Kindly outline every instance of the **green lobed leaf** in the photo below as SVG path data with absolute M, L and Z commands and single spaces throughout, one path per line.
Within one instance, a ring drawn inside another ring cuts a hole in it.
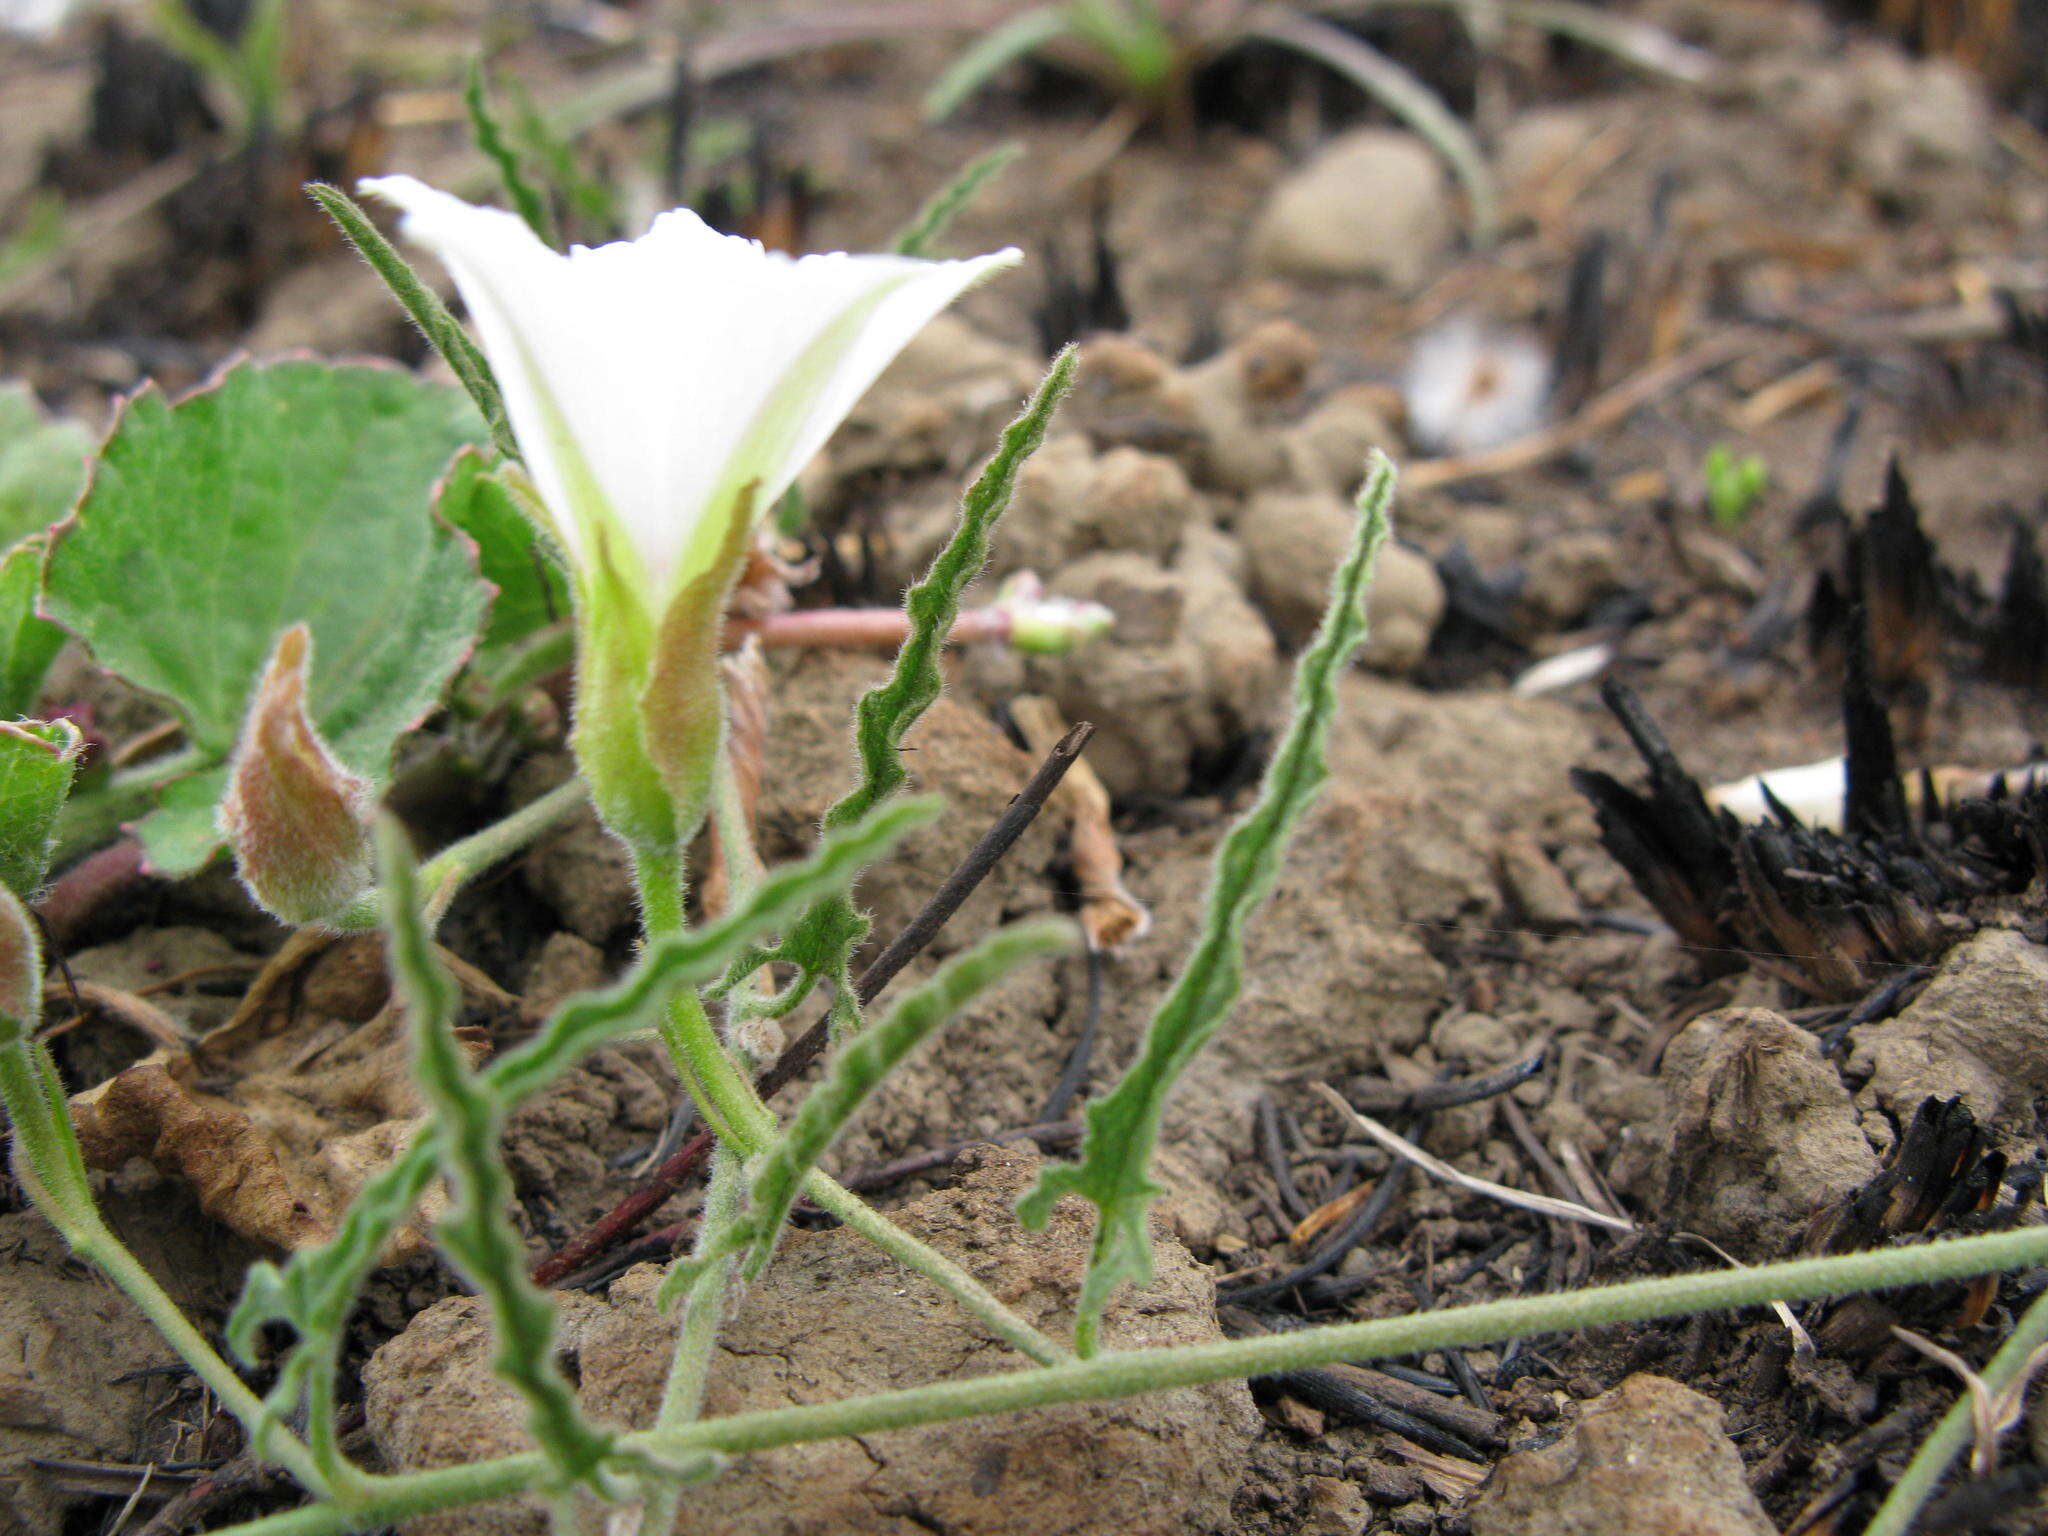
M 0 882 L 24 902 L 31 900 L 42 885 L 54 851 L 59 816 L 69 793 L 84 745 L 83 733 L 72 721 L 0 723 Z
M 912 220 L 893 239 L 889 248 L 896 255 L 920 258 L 931 258 L 936 243 L 987 184 L 1018 160 L 1025 151 L 1020 141 L 1006 142 L 969 162 L 953 179 L 926 200 Z
M 46 540 L 40 533 L 20 541 L 0 559 L 0 719 L 31 715 L 36 707 L 45 675 L 64 641 L 63 631 L 37 613 Z
M 1152 1273 L 1148 1207 L 1162 1191 L 1148 1171 L 1166 1101 L 1177 1079 L 1226 1019 L 1241 989 L 1242 941 L 1246 923 L 1271 891 L 1292 833 L 1328 776 L 1326 744 L 1341 675 L 1368 631 L 1365 605 L 1378 550 L 1387 535 L 1396 474 L 1384 454 L 1374 452 L 1357 502 L 1360 517 L 1352 545 L 1335 575 L 1331 596 L 1315 639 L 1296 664 L 1291 718 L 1263 778 L 1257 802 L 1235 823 L 1218 852 L 1202 929 L 1168 996 L 1154 1015 L 1136 1059 L 1113 1088 L 1088 1106 L 1080 1164 L 1049 1165 L 1018 1207 L 1020 1219 L 1033 1228 L 1045 1225 L 1059 1196 L 1078 1193 L 1097 1206 L 1096 1234 L 1077 1312 L 1076 1345 L 1081 1354 L 1092 1354 L 1101 1313 L 1118 1282 L 1148 1283 Z
M 570 614 L 570 598 L 566 579 L 555 553 L 479 450 L 466 449 L 458 455 L 439 488 L 434 505 L 438 514 L 477 543 L 480 573 L 497 588 L 480 642 L 485 649 L 495 650 L 514 645 Z
M 156 805 L 129 828 L 141 843 L 148 868 L 157 875 L 172 880 L 193 876 L 206 866 L 224 842 L 215 815 L 227 787 L 228 769 L 223 765 L 170 782 L 159 792 Z
M 85 486 L 92 441 L 90 432 L 80 423 L 45 416 L 28 386 L 20 383 L 0 384 L 0 545 L 12 545 L 65 516 Z
M 922 579 L 908 590 L 903 601 L 910 625 L 889 679 L 861 697 L 855 710 L 855 745 L 860 777 L 854 788 L 826 811 L 822 824 L 827 831 L 854 823 L 897 792 L 907 779 L 899 748 L 904 735 L 943 690 L 939 659 L 959 611 L 961 593 L 985 568 L 993 527 L 1009 505 L 1021 468 L 1042 443 L 1053 415 L 1071 386 L 1076 365 L 1075 348 L 1061 351 L 1021 414 L 1003 432 L 996 452 L 963 497 L 958 525 Z M 802 976 L 774 1006 L 778 1012 L 792 1007 L 819 977 L 831 976 L 839 982 L 833 1002 L 836 1021 L 844 1021 L 856 1006 L 847 970 L 850 956 L 869 926 L 843 892 L 818 902 L 776 950 L 750 954 L 723 985 L 729 988 L 770 958 L 798 966 Z
M 344 764 L 375 783 L 384 781 L 397 737 L 425 716 L 474 644 L 489 598 L 466 540 L 430 513 L 433 490 L 454 451 L 480 436 L 483 428 L 461 393 L 390 368 L 291 361 L 264 366 L 243 363 L 175 405 L 150 388 L 126 403 L 76 513 L 57 528 L 43 574 L 45 611 L 88 644 L 99 664 L 172 702 L 201 761 L 224 762 L 237 738 L 245 709 L 277 636 L 296 621 L 310 624 L 318 660 L 309 698 L 315 723 Z M 190 845 L 190 819 L 158 842 Z

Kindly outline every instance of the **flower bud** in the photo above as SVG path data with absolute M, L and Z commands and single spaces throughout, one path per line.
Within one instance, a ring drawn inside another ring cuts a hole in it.
M 233 848 L 242 882 L 261 906 L 284 922 L 303 926 L 330 916 L 362 894 L 372 882 L 373 849 L 368 821 L 372 786 L 347 770 L 322 740 L 304 706 L 312 643 L 309 629 L 301 623 L 282 634 L 260 681 L 230 767 L 228 788 L 218 813 L 219 825 Z
M 1016 649 L 1027 654 L 1064 655 L 1106 632 L 1114 622 L 1114 614 L 1104 605 L 1091 601 L 1046 595 L 1041 579 L 1030 571 L 1019 571 L 1000 584 L 992 607 L 1009 615 L 1011 644 Z
M 38 934 L 33 920 L 18 896 L 0 884 L 0 1047 L 11 1045 L 33 1031 L 40 1020 L 43 970 Z

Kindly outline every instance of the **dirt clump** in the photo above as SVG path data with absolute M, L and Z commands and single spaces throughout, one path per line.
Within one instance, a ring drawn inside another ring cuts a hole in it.
M 871 942 L 886 943 L 912 918 L 1028 779 L 1037 763 L 1009 742 L 993 722 L 965 703 L 943 696 L 910 728 L 903 746 L 911 793 L 938 793 L 947 807 L 937 822 L 905 840 L 890 859 L 868 870 L 854 890 L 856 904 L 872 918 Z M 764 779 L 758 813 L 761 852 L 772 863 L 812 850 L 823 814 L 857 782 L 851 723 L 857 698 L 890 675 L 887 658 L 813 651 L 778 665 L 767 743 L 773 770 Z M 1044 873 L 1053 861 L 1060 836 L 1055 817 L 1035 821 L 1004 859 L 1008 880 L 990 882 L 970 898 L 938 934 L 930 953 L 941 957 L 975 941 L 1003 920 L 1044 908 L 1051 895 Z
M 1687 1026 L 1665 1049 L 1660 1076 L 1668 1107 L 1661 1143 L 1631 1143 L 1615 1172 L 1644 1204 L 1750 1260 L 1779 1257 L 1794 1245 L 1816 1211 L 1855 1190 L 1876 1174 L 1880 1161 L 1861 1130 L 1848 1088 L 1822 1054 L 1816 1037 L 1769 1010 L 1736 1008 L 1709 1013 Z
M 40 1218 L 25 1212 L 0 1217 L 0 1536 L 57 1536 L 64 1527 L 64 1511 L 75 1501 L 47 1483 L 30 1463 L 36 1459 L 139 1461 L 157 1411 L 167 1395 L 163 1377 L 137 1373 L 178 1363 L 176 1355 L 146 1319 L 98 1274 L 70 1257 L 65 1244 Z
M 1294 277 L 1376 280 L 1400 287 L 1413 286 L 1430 268 L 1451 238 L 1450 200 L 1446 177 L 1436 155 L 1417 136 L 1397 130 L 1363 127 L 1333 139 L 1274 189 L 1252 236 L 1252 259 L 1264 269 Z
M 1578 1422 L 1555 1442 L 1504 1456 L 1467 1510 L 1473 1536 L 1740 1536 L 1775 1536 L 1776 1530 L 1750 1490 L 1740 1456 L 1723 1429 L 1721 1408 L 1712 1400 L 1668 1378 L 1640 1372 L 1586 1405 Z
M 305 929 L 272 959 L 230 1018 L 189 1043 L 167 1043 L 70 1101 L 84 1161 L 92 1168 L 114 1171 L 136 1157 L 192 1188 L 206 1213 L 253 1242 L 288 1251 L 323 1244 L 362 1185 L 408 1145 L 425 1115 L 411 1072 L 412 1050 L 402 1005 L 390 1000 L 376 934 L 337 939 Z M 491 1050 L 488 1022 L 508 1020 L 517 1004 L 473 967 L 445 954 L 469 1012 L 457 1034 L 474 1062 Z M 390 1259 L 424 1248 L 439 1195 L 391 1240 Z
M 1170 567 L 1130 551 L 1105 552 L 1070 563 L 1049 585 L 1057 595 L 1103 603 L 1116 617 L 1112 635 L 1067 657 L 1033 658 L 1026 669 L 1029 689 L 1051 696 L 1068 719 L 1093 721 L 1098 730 L 1089 747 L 1090 761 L 1113 795 L 1175 795 L 1188 790 L 1200 761 L 1217 759 L 1270 719 L 1282 672 L 1271 631 L 1241 590 L 1242 549 L 1221 533 L 1188 536 Z
M 1266 492 L 1251 497 L 1234 526 L 1248 557 L 1252 592 L 1287 644 L 1298 648 L 1312 637 L 1329 597 L 1331 577 L 1352 539 L 1358 514 L 1336 495 L 1310 492 Z M 1433 564 L 1425 555 L 1391 542 L 1380 551 L 1368 605 L 1370 632 L 1358 658 L 1363 667 L 1398 676 L 1410 672 L 1425 654 L 1445 608 L 1445 591 Z
M 1868 1078 L 1862 1095 L 1904 1120 L 1926 1097 L 1959 1095 L 1981 1122 L 2002 1126 L 2008 1135 L 2031 1134 L 2033 1096 L 2048 1090 L 2048 950 L 2014 931 L 2000 929 L 1983 932 L 1951 951 L 1920 995 L 1894 1018 L 1852 1032 L 1851 1071 Z
M 1258 1423 L 1243 1385 L 1232 1382 L 1104 1404 L 1070 1405 L 1015 1418 L 933 1425 L 756 1452 L 688 1496 L 677 1532 L 739 1536 L 906 1536 L 937 1529 L 969 1536 L 1225 1531 L 1237 1472 Z M 979 1326 L 858 1236 L 844 1229 L 786 1235 L 776 1264 L 747 1292 L 723 1334 L 707 1386 L 712 1418 L 982 1374 L 1015 1363 Z M 526 1447 L 523 1404 L 490 1373 L 488 1337 L 475 1300 L 456 1297 L 425 1311 L 366 1368 L 368 1423 L 381 1451 L 395 1466 L 442 1466 Z M 1064 1202 L 1043 1234 L 1021 1230 L 1011 1209 L 1038 1167 L 1032 1154 L 986 1147 L 966 1159 L 964 1180 L 892 1213 L 903 1227 L 953 1257 L 1023 1316 L 1056 1333 L 1067 1327 L 1086 1261 L 1090 1229 L 1079 1202 Z M 584 1408 L 606 1422 L 644 1424 L 654 1413 L 671 1353 L 675 1323 L 651 1304 L 660 1271 L 643 1265 L 614 1284 L 609 1301 L 562 1295 L 563 1351 L 572 1360 Z M 1156 1284 L 1126 1297 L 1105 1319 L 1109 1347 L 1146 1347 L 1217 1340 L 1209 1276 L 1160 1227 L 1155 1234 Z M 538 1505 L 506 1502 L 418 1518 L 400 1528 L 410 1536 L 518 1536 L 547 1529 Z

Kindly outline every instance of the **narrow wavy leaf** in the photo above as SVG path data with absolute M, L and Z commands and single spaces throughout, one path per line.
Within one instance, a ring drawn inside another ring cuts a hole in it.
M 1357 501 L 1360 517 L 1352 546 L 1338 569 L 1319 631 L 1296 665 L 1291 719 L 1263 778 L 1257 801 L 1227 834 L 1217 857 L 1202 930 L 1172 989 L 1151 1022 L 1137 1058 L 1113 1088 L 1089 1105 L 1080 1163 L 1049 1166 L 1019 1205 L 1019 1217 L 1030 1227 L 1044 1227 L 1058 1197 L 1078 1193 L 1098 1207 L 1091 1262 L 1077 1310 L 1076 1347 L 1084 1356 L 1094 1351 L 1100 1317 L 1117 1283 L 1148 1284 L 1152 1274 L 1148 1208 L 1161 1191 L 1148 1172 L 1165 1105 L 1180 1075 L 1225 1021 L 1240 992 L 1245 924 L 1270 893 L 1292 834 L 1328 775 L 1326 745 L 1340 677 L 1367 632 L 1365 604 L 1379 547 L 1387 535 L 1396 474 L 1388 458 L 1375 451 Z

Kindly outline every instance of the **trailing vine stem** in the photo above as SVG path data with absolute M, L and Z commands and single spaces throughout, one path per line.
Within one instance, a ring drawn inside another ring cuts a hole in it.
M 2031 1227 L 1911 1246 L 1685 1275 L 1171 1349 L 1108 1352 L 1034 1371 L 1015 1371 L 836 1401 L 703 1420 L 677 1429 L 622 1435 L 620 1449 L 668 1458 L 709 1451 L 724 1455 L 1072 1402 L 1121 1397 L 1336 1363 L 1400 1357 L 1444 1348 L 1473 1347 L 1548 1333 L 1893 1288 L 2018 1269 L 2048 1261 L 2048 1228 Z M 539 1483 L 547 1464 L 535 1453 L 377 1479 L 354 1515 L 324 1507 L 301 1509 L 232 1527 L 216 1536 L 340 1536 L 428 1511 L 521 1492 Z

